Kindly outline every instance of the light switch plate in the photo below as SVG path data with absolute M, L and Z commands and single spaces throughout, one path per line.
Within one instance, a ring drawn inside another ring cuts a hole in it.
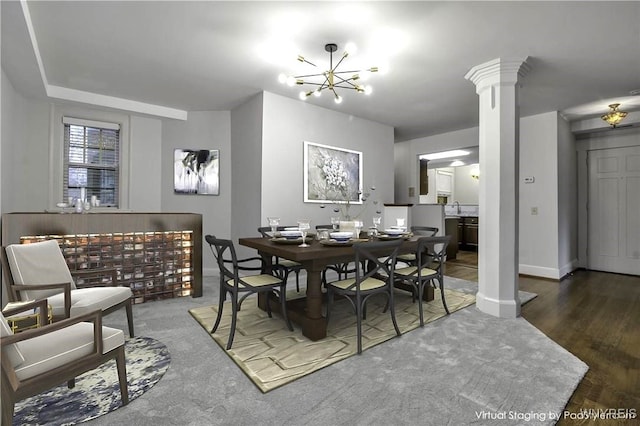
M 524 183 L 534 183 L 535 181 L 535 177 L 531 176 L 529 177 L 525 177 L 524 179 Z

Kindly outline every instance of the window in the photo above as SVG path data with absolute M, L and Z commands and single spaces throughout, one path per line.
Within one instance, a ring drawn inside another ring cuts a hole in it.
M 64 117 L 64 159 L 63 182 L 63 199 L 67 200 L 70 196 L 74 200 L 84 197 L 89 200 L 94 195 L 103 207 L 118 207 L 119 194 L 120 134 L 120 125 L 112 123 L 107 123 Z

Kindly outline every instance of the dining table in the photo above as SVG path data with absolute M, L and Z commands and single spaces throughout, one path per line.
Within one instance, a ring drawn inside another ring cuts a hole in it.
M 287 314 L 290 319 L 301 326 L 303 335 L 313 341 L 325 338 L 327 334 L 327 323 L 322 311 L 324 294 L 322 290 L 322 273 L 328 265 L 355 261 L 355 252 L 351 244 L 331 244 L 326 241 L 307 240 L 308 247 L 301 247 L 297 244 L 281 239 L 265 237 L 248 237 L 238 239 L 240 245 L 255 249 L 264 261 L 267 271 L 271 271 L 274 256 L 294 261 L 300 263 L 306 272 L 306 297 L 292 299 L 287 301 Z M 399 254 L 416 252 L 418 237 L 412 236 L 403 239 Z M 280 303 L 273 297 L 259 295 L 258 306 L 265 311 L 269 302 L 273 311 L 280 312 Z M 431 301 L 435 297 L 432 286 L 425 286 L 424 301 Z M 413 287 L 396 282 L 396 287 L 411 291 Z M 378 254 L 382 257 L 390 253 L 382 251 Z M 354 242 L 366 242 L 366 239 L 359 239 Z

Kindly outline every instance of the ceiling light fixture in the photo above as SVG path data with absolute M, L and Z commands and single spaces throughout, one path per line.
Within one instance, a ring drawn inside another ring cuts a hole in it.
M 333 92 L 334 100 L 338 104 L 342 102 L 342 97 L 337 93 L 336 89 L 343 89 L 354 90 L 358 93 L 371 94 L 372 90 L 371 86 L 366 86 L 358 84 L 362 72 L 378 72 L 378 67 L 374 67 L 364 70 L 337 71 L 338 68 L 349 54 L 354 52 L 355 48 L 354 44 L 348 44 L 341 58 L 334 66 L 333 61 L 333 55 L 338 49 L 337 44 L 331 43 L 325 45 L 325 49 L 330 55 L 329 70 L 315 74 L 292 76 L 288 76 L 284 74 L 279 74 L 279 82 L 288 84 L 289 86 L 300 85 L 316 86 L 315 90 L 301 91 L 299 96 L 301 100 L 306 100 L 310 95 L 320 96 L 325 89 Z M 300 55 L 298 55 L 298 61 L 317 67 L 317 66 Z
M 609 107 L 612 110 L 600 117 L 614 128 L 627 116 L 628 112 L 619 111 L 618 108 L 620 105 L 619 103 L 609 104 Z

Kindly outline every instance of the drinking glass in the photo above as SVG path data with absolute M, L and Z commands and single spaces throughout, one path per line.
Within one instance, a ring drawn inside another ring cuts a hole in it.
M 301 245 L 298 246 L 301 247 L 309 247 L 305 240 L 306 238 L 307 232 L 310 228 L 310 221 L 306 219 L 302 220 L 300 220 L 296 223 L 298 223 L 298 228 L 300 231 L 302 235 L 302 239 L 303 241 Z
M 339 230 L 340 217 L 331 217 L 331 222 L 333 229 L 334 232 Z
M 271 227 L 272 235 L 272 237 L 276 237 L 277 228 L 280 222 L 280 219 L 277 217 L 268 217 L 269 226 Z
M 377 230 L 381 222 L 382 217 L 380 216 L 377 216 L 373 217 L 373 225 L 376 230 Z
M 356 220 L 355 222 L 354 220 L 355 235 L 354 235 L 356 239 L 360 238 L 360 232 L 364 225 L 362 221 L 358 220 Z

